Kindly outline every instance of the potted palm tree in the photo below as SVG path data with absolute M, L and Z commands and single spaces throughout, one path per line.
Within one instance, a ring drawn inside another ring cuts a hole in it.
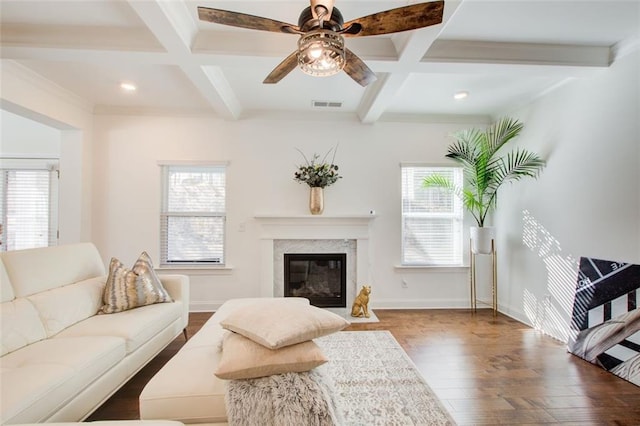
M 518 135 L 523 128 L 523 124 L 517 120 L 505 117 L 490 125 L 486 130 L 470 129 L 457 132 L 453 135 L 455 142 L 449 146 L 447 157 L 462 165 L 464 180 L 464 186 L 455 185 L 449 178 L 436 174 L 426 177 L 423 181 L 423 187 L 431 187 L 440 188 L 456 195 L 461 199 L 466 210 L 470 211 L 478 227 L 471 227 L 472 252 L 482 254 L 491 254 L 491 241 L 494 237 L 494 228 L 484 227 L 488 212 L 496 208 L 498 190 L 504 183 L 516 181 L 526 177 L 536 178 L 547 163 L 536 154 L 519 147 L 503 155 L 498 155 L 502 147 Z

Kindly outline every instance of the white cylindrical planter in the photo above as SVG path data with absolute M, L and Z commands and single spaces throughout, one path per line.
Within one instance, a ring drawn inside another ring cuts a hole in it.
M 492 241 L 495 237 L 495 227 L 471 227 L 470 230 L 471 245 L 471 249 L 474 254 L 492 254 Z

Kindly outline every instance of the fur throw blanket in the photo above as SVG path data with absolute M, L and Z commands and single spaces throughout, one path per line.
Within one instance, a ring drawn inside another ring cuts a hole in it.
M 239 380 L 231 380 L 227 383 L 226 404 L 229 426 L 250 426 L 254 425 L 275 426 L 296 426 L 300 425 L 317 426 L 330 426 L 344 424 L 338 417 L 339 413 L 333 398 L 334 393 L 330 377 L 322 372 L 322 366 L 308 372 L 298 373 L 288 373 L 253 379 Z

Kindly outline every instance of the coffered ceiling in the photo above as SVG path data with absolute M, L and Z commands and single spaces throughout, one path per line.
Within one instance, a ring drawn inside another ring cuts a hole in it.
M 275 85 L 261 84 L 270 71 L 295 49 L 298 36 L 229 27 L 198 20 L 197 6 L 230 10 L 296 24 L 300 13 L 309 4 L 303 0 L 222 0 L 111 0 L 57 1 L 0 0 L 0 56 L 17 64 L 26 73 L 36 73 L 82 99 L 96 113 L 137 113 L 208 114 L 234 120 L 250 117 L 292 116 L 320 116 L 356 118 L 366 124 L 388 119 L 419 120 L 458 116 L 495 116 L 522 105 L 569 80 L 587 76 L 607 68 L 615 56 L 637 48 L 640 37 L 640 0 L 501 0 L 445 0 L 444 23 L 432 27 L 385 36 L 347 38 L 345 44 L 376 73 L 378 80 L 364 89 L 345 74 L 321 78 L 309 76 L 296 69 Z M 335 0 L 346 21 L 369 14 L 414 3 L 406 0 Z M 122 81 L 136 84 L 137 91 L 125 94 L 119 87 Z M 339 103 L 341 107 L 314 107 L 313 100 Z M 466 99 L 454 100 L 453 95 L 461 90 L 470 93 Z

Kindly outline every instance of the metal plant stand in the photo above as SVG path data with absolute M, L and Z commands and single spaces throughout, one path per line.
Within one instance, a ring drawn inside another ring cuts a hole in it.
M 476 258 L 477 254 L 473 252 L 471 239 L 469 243 L 470 263 L 470 292 L 471 308 L 473 312 L 476 312 L 477 307 L 476 278 Z M 495 240 L 492 238 L 491 243 L 492 271 L 492 306 L 494 317 L 497 313 L 498 306 L 497 297 L 497 254 L 495 248 Z M 485 302 L 480 301 L 481 303 Z

